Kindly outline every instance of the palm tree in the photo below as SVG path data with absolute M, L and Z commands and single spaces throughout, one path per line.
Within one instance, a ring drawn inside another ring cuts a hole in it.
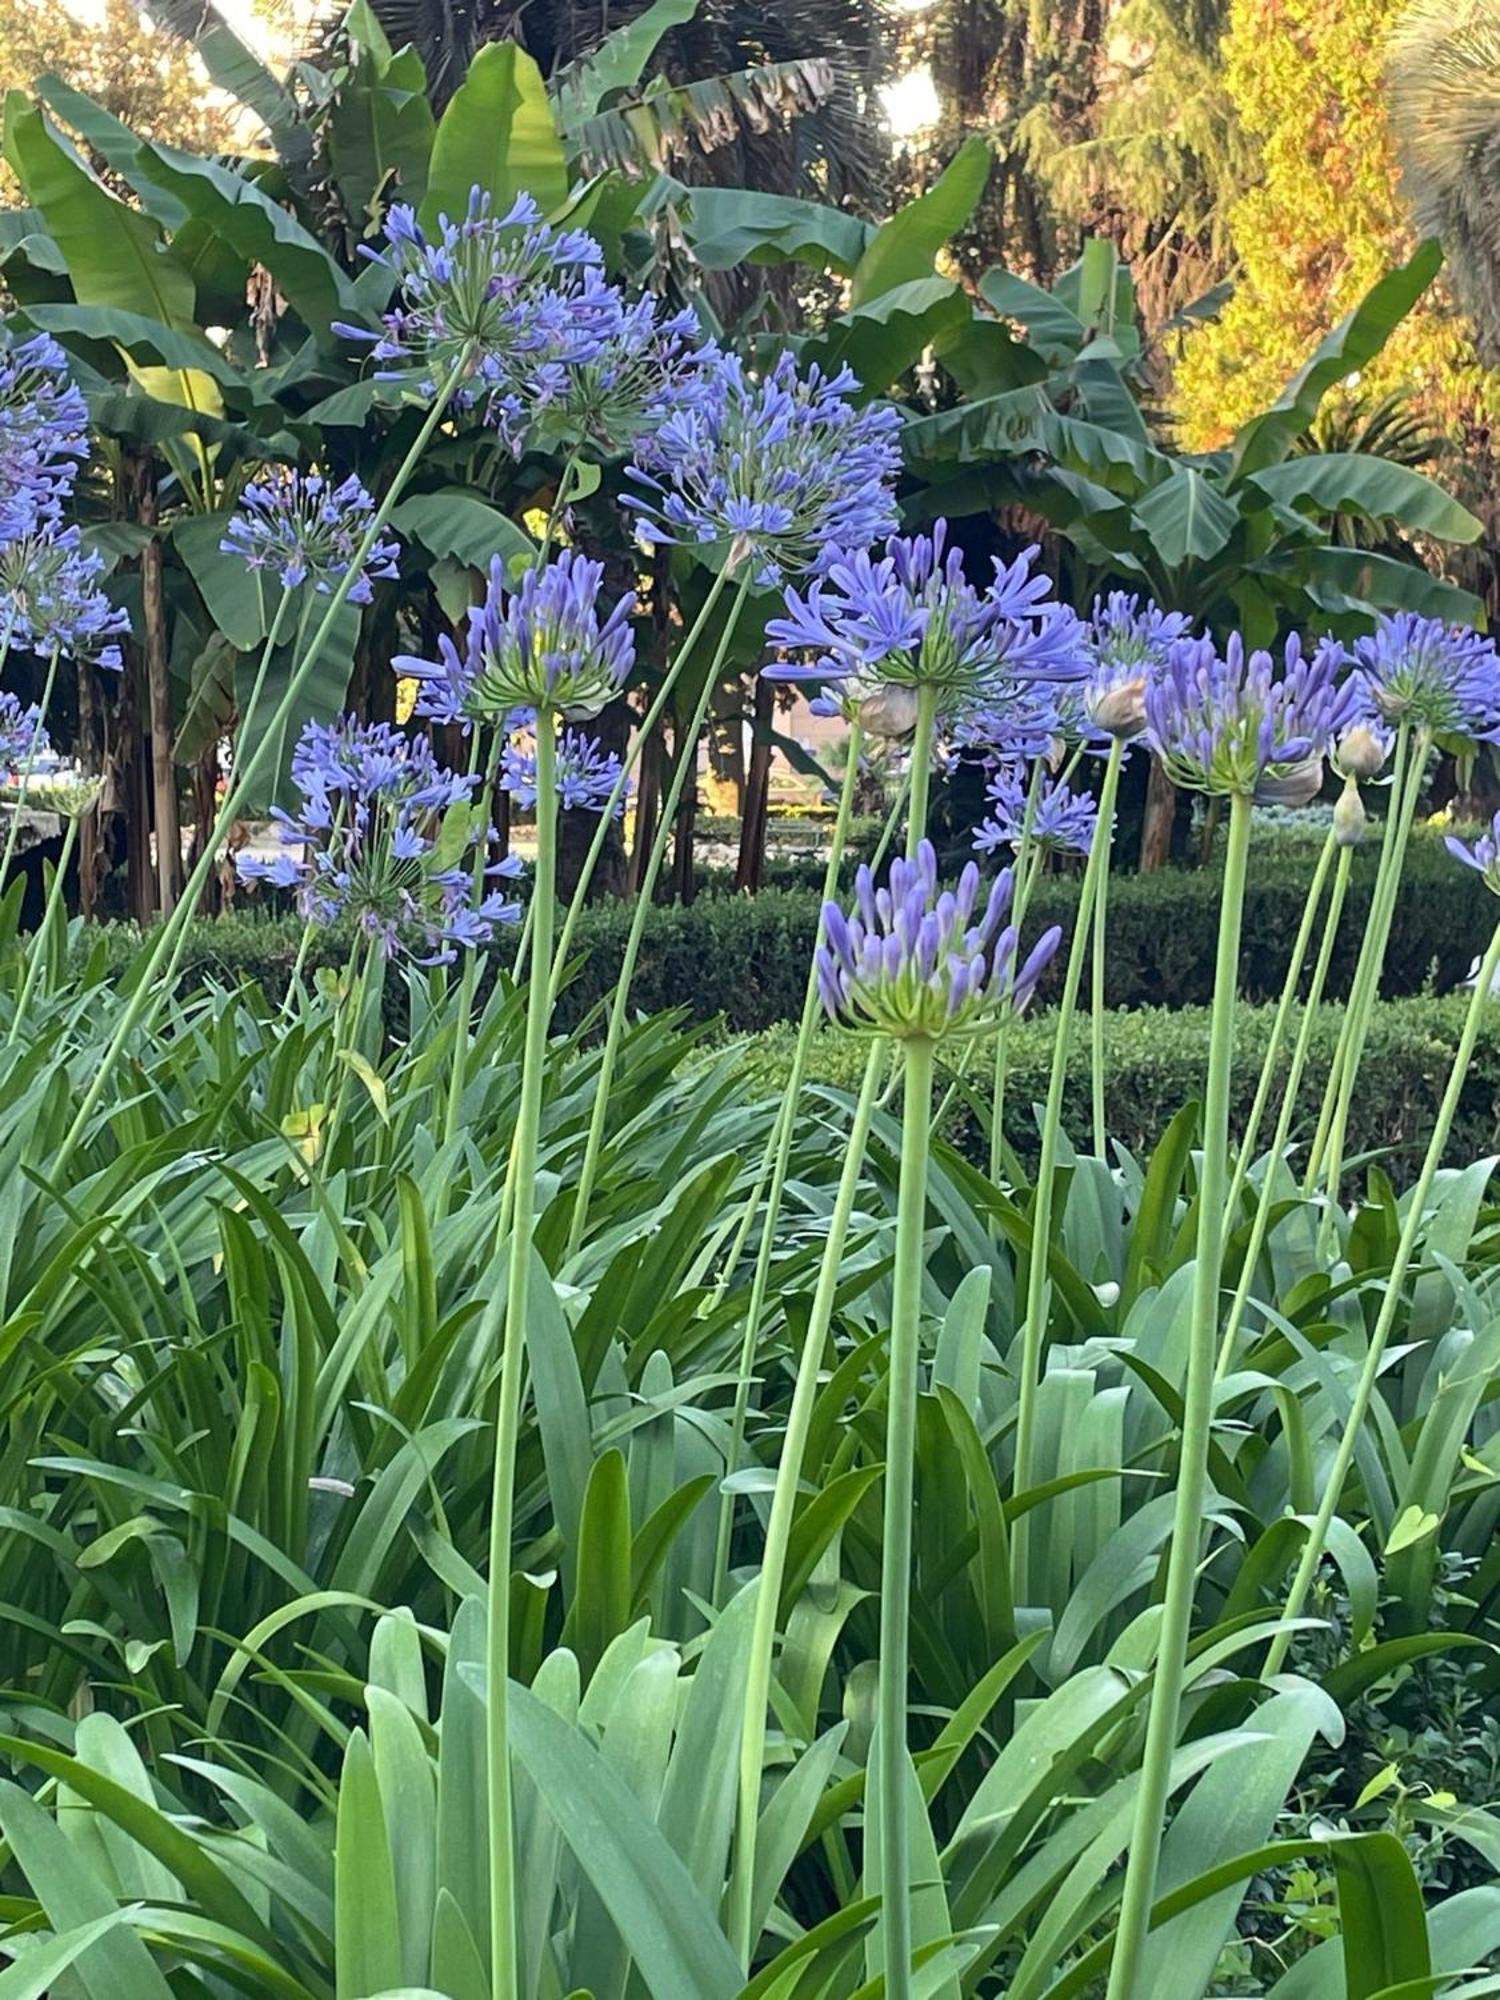
M 1488 362 L 1500 362 L 1500 0 L 1417 0 L 1402 17 L 1392 38 L 1389 65 L 1391 123 L 1402 165 L 1405 190 L 1420 230 L 1441 242 L 1454 292 L 1474 321 L 1481 353 Z

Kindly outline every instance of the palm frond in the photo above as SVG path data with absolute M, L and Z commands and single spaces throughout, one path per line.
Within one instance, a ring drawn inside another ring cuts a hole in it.
M 659 170 L 690 153 L 708 154 L 747 135 L 762 135 L 831 103 L 838 85 L 833 66 L 824 59 L 811 57 L 758 65 L 736 72 L 674 87 L 658 79 L 643 92 L 564 131 L 570 149 L 589 173 L 615 168 L 634 173 Z
M 1392 125 L 1402 166 L 1404 187 L 1420 231 L 1441 241 L 1455 293 L 1474 320 L 1486 358 L 1500 358 L 1500 0 L 1469 0 L 1457 9 L 1443 0 L 1418 0 L 1402 18 L 1393 36 L 1388 61 Z

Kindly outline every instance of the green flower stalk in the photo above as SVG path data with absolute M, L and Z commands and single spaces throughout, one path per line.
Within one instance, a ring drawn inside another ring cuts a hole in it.
M 996 879 L 976 922 L 980 883 L 976 865 L 966 866 L 954 891 L 939 891 L 935 850 L 921 839 L 913 859 L 895 862 L 888 887 L 877 892 L 868 868 L 856 877 L 854 912 L 826 903 L 816 965 L 819 990 L 829 1014 L 842 1027 L 900 1049 L 904 1091 L 888 1389 L 881 1574 L 880 1651 L 875 1738 L 876 1794 L 880 1807 L 881 1950 L 887 1995 L 911 1995 L 910 1862 L 906 1799 L 910 1584 L 927 1177 L 936 1044 L 987 1035 L 1007 1010 L 1023 1006 L 1061 939 L 1054 927 L 1020 963 L 1018 930 L 1008 920 L 1015 878 L 1008 870 Z
M 1284 1607 L 1284 1626 L 1271 1643 L 1264 1670 L 1267 1677 L 1282 1670 L 1293 1637 L 1291 1623 L 1300 1617 L 1328 1543 L 1328 1534 L 1375 1394 L 1387 1346 L 1401 1308 L 1403 1288 L 1415 1256 L 1433 1183 L 1446 1147 L 1500 961 L 1500 928 L 1498 924 L 1483 960 L 1444 1093 L 1416 1185 L 1411 1192 L 1392 1268 L 1382 1284 L 1380 1309 L 1317 1510 L 1310 1526 Z M 1500 881 L 1499 873 L 1489 883 L 1494 889 Z
M 489 1828 L 492 1990 L 497 2000 L 516 2000 L 518 1989 L 517 1905 L 508 1696 L 510 1649 L 510 1567 L 531 1266 L 538 1151 L 551 1010 L 549 979 L 555 899 L 557 815 L 555 717 L 545 709 L 537 716 L 537 855 L 533 885 L 534 951 L 528 997 L 520 1099 L 506 1195 L 511 1219 L 490 1526 L 487 1648 L 486 1761 Z
M 769 1282 L 777 1226 L 789 1168 L 799 1099 L 819 1010 L 814 960 L 809 966 L 803 1005 L 782 1102 L 767 1142 L 767 1159 L 748 1200 L 744 1220 L 745 1232 L 760 1200 L 768 1167 L 769 1185 L 743 1332 L 731 1426 L 729 1469 L 737 1470 L 742 1461 L 754 1361 Z M 824 875 L 823 896 L 826 902 L 836 893 L 858 774 L 863 731 L 855 720 L 848 739 L 848 760 Z M 726 1492 L 721 1497 L 714 1571 L 714 1603 L 721 1603 L 727 1574 L 734 1515 L 734 1495 Z M 736 1265 L 744 1238 L 741 1234 L 725 1264 L 726 1280 Z
M 1174 645 L 1164 671 L 1146 690 L 1149 739 L 1176 781 L 1231 801 L 1211 1014 L 1187 1366 L 1173 1520 L 1141 1770 L 1106 2000 L 1138 2000 L 1140 1968 L 1150 1923 L 1183 1692 L 1208 1481 L 1215 1387 L 1239 954 L 1254 795 L 1261 784 L 1295 774 L 1300 787 L 1345 718 L 1349 695 L 1336 681 L 1343 655 L 1328 647 L 1309 659 L 1289 640 L 1280 679 L 1266 653 L 1250 653 L 1233 637 L 1221 657 L 1207 641 Z
M 1268 1156 L 1268 1170 L 1258 1198 L 1242 1269 L 1220 1346 L 1215 1381 L 1221 1381 L 1234 1365 L 1240 1333 L 1256 1269 L 1268 1232 L 1274 1199 L 1275 1169 L 1284 1158 L 1309 1051 L 1312 1030 L 1318 1014 L 1348 886 L 1353 848 L 1341 845 L 1322 938 L 1282 1094 L 1281 1104 Z M 1236 1180 L 1241 1183 L 1254 1144 L 1248 1133 L 1236 1163 Z M 1232 1192 L 1225 1211 L 1232 1216 L 1238 1196 Z
M 1139 1968 L 1148 1930 L 1182 1696 L 1207 1487 L 1207 1465 L 1211 1435 L 1225 1205 L 1229 1112 L 1241 923 L 1252 812 L 1250 796 L 1236 793 L 1231 800 L 1211 1024 L 1192 1304 L 1192 1326 L 1170 1553 L 1136 1810 L 1106 2000 L 1138 2000 Z
M 583 1161 L 579 1172 L 567 1246 L 569 1256 L 576 1252 L 584 1240 L 592 1196 L 602 1150 L 614 1074 L 626 1022 L 629 997 L 647 918 L 688 778 L 694 768 L 698 742 L 714 692 L 720 679 L 752 579 L 747 572 L 739 581 L 716 650 L 688 725 L 681 735 L 679 753 L 642 878 L 611 1005 Z M 538 934 L 534 963 L 543 965 Z M 546 962 L 551 962 L 550 938 Z
M 1086 864 L 1058 1009 L 1037 1179 L 1031 1214 L 1031 1245 L 1024 1321 L 1022 1330 L 1013 1490 L 1018 1498 L 1034 1485 L 1036 1402 L 1042 1375 L 1047 1294 L 1048 1249 L 1051 1241 L 1054 1188 L 1066 1070 L 1093 910 L 1110 845 L 1119 777 L 1126 746 L 1121 738 L 1112 742 L 1101 787 L 1097 833 Z M 1018 1604 L 1027 1602 L 1032 1514 L 1018 1518 L 1012 1547 L 1013 1589 Z
M 851 1126 L 798 1365 L 778 1462 L 762 1557 L 748 1659 L 740 1743 L 734 1856 L 727 1901 L 729 1940 L 748 1971 L 756 1940 L 752 1934 L 754 1881 L 768 1710 L 779 1609 L 807 1444 L 816 1405 L 819 1374 L 832 1320 L 850 1222 L 860 1182 L 884 1064 L 884 1044 L 871 1044 Z M 788 1114 L 795 1101 L 789 1087 Z
M 19 1039 L 50 943 L 51 934 L 64 908 L 66 878 L 83 816 L 96 805 L 100 788 L 98 782 L 86 780 L 49 788 L 49 797 L 65 817 L 66 824 L 62 849 L 52 875 L 42 918 L 31 940 L 24 977 L 4 1045 L 11 1047 Z

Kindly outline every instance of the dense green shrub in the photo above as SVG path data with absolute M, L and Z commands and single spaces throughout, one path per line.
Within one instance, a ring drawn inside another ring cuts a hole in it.
M 799 1015 L 820 902 L 816 890 L 767 890 L 755 897 L 703 896 L 689 906 L 667 906 L 651 913 L 631 1000 L 641 1012 L 684 1005 L 697 1020 L 721 1016 L 732 1032 L 753 1032 Z M 1110 890 L 1108 994 L 1112 1007 L 1135 1008 L 1206 1004 L 1211 996 L 1220 881 L 1217 870 L 1183 870 L 1119 877 Z M 1488 940 L 1493 907 L 1434 837 L 1414 839 L 1404 875 L 1387 960 L 1384 992 L 1394 997 L 1450 987 L 1463 977 Z M 1316 853 L 1300 843 L 1269 837 L 1257 852 L 1245 909 L 1242 988 L 1252 1002 L 1275 997 L 1283 979 Z M 301 925 L 289 918 L 239 914 L 196 927 L 185 963 L 258 979 L 271 991 L 281 991 L 301 937 Z M 564 1003 L 563 1018 L 573 1022 L 612 990 L 630 922 L 629 909 L 612 903 L 586 911 L 578 932 L 578 971 Z M 1358 854 L 1329 979 L 1331 996 L 1346 994 L 1359 946 L 1376 860 L 1373 844 Z M 1056 923 L 1068 930 L 1078 894 L 1076 877 L 1045 880 L 1034 898 L 1028 930 Z M 311 962 L 341 963 L 348 943 L 335 933 L 316 937 Z M 103 947 L 125 962 L 135 933 L 122 929 Z M 506 960 L 515 947 L 511 937 L 498 948 Z
M 1375 1009 L 1353 1109 L 1349 1153 L 1387 1151 L 1396 1179 L 1408 1180 L 1431 1131 L 1462 1024 L 1466 996 L 1421 996 L 1384 1002 Z M 1171 1012 L 1157 1009 L 1110 1013 L 1105 1032 L 1107 1123 L 1114 1138 L 1139 1157 L 1148 1153 L 1187 1097 L 1200 1088 L 1208 1063 L 1208 1012 L 1202 1007 Z M 1005 1117 L 1006 1135 L 1022 1159 L 1033 1165 L 1038 1147 L 1037 1112 L 1047 1093 L 1054 1024 L 1046 1014 L 1025 1018 L 1012 1034 Z M 1452 1162 L 1482 1158 L 1500 1148 L 1500 1008 L 1499 1001 L 1475 1048 L 1448 1151 Z M 1274 1009 L 1245 1006 L 1239 1019 L 1232 1123 L 1240 1132 L 1253 1099 Z M 987 1152 L 979 1108 L 964 1100 L 969 1092 L 987 1115 L 990 1086 L 987 1050 L 980 1055 L 946 1114 L 946 1135 L 975 1159 Z M 1314 1121 L 1343 1011 L 1330 1006 L 1316 1021 L 1294 1137 L 1305 1140 Z M 865 1043 L 828 1030 L 814 1041 L 809 1078 L 841 1088 L 856 1088 L 865 1060 Z M 1070 1055 L 1063 1115 L 1065 1129 L 1081 1144 L 1087 1144 L 1090 1117 L 1088 1023 L 1079 1022 Z M 746 1075 L 772 1088 L 784 1078 L 794 1037 L 790 1028 L 779 1027 L 743 1043 Z M 1270 1139 L 1279 1089 L 1262 1132 L 1263 1143 Z M 1290 1050 L 1284 1050 L 1278 1075 L 1285 1076 Z

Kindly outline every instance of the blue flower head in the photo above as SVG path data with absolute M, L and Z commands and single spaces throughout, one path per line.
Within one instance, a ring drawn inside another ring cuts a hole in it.
M 1060 941 L 1060 929 L 1049 929 L 1020 965 L 1017 927 L 1005 924 L 1014 885 L 1009 869 L 997 876 L 976 922 L 981 876 L 972 861 L 965 867 L 955 891 L 939 890 L 935 851 L 923 840 L 915 860 L 893 862 L 889 886 L 877 888 L 867 866 L 856 873 L 854 911 L 847 916 L 836 902 L 823 906 L 824 942 L 817 947 L 815 970 L 824 1007 L 836 1024 L 860 1034 L 934 1039 L 969 1036 L 990 1030 L 1006 1010 L 1024 1006 Z
M 1270 652 L 1248 650 L 1236 632 L 1221 655 L 1209 638 L 1174 642 L 1162 671 L 1147 682 L 1147 737 L 1174 781 L 1185 788 L 1223 795 L 1274 796 L 1284 803 L 1315 795 L 1329 744 L 1359 715 L 1363 698 L 1357 679 L 1339 680 L 1347 656 L 1335 641 L 1323 641 L 1309 657 L 1295 634 L 1287 640 L 1279 677 Z
M 1150 600 L 1117 591 L 1095 601 L 1086 629 L 1086 641 L 1091 663 L 1088 677 L 1079 691 L 1077 712 L 1084 737 L 1125 740 L 1139 733 L 1145 724 L 1145 690 L 1147 682 L 1165 666 L 1170 647 L 1188 635 L 1191 622 L 1185 614 L 1163 611 Z
M 88 411 L 83 395 L 71 378 L 67 356 L 56 340 L 45 334 L 22 337 L 9 327 L 0 327 L 0 541 L 14 541 L 60 521 L 64 504 L 71 497 L 78 470 L 88 455 Z
M 427 737 L 409 738 L 387 724 L 362 725 L 348 718 L 334 724 L 308 723 L 293 754 L 292 778 L 303 799 L 298 813 L 276 812 L 281 847 L 270 859 L 241 853 L 236 862 L 241 877 L 296 891 L 297 906 L 308 920 L 324 926 L 346 916 L 385 953 L 405 951 L 422 964 L 448 963 L 460 948 L 487 943 L 499 925 L 515 918 L 518 909 L 495 888 L 473 897 L 473 849 L 494 837 L 471 805 L 474 780 L 439 767 Z M 484 869 L 486 882 L 515 879 L 520 862 L 509 857 Z
M 462 221 L 440 216 L 436 238 L 429 238 L 409 206 L 395 203 L 386 214 L 384 248 L 361 246 L 363 254 L 390 272 L 398 286 L 396 304 L 383 317 L 381 333 L 340 323 L 334 330 L 370 344 L 378 378 L 402 383 L 428 401 L 464 361 L 465 375 L 454 401 L 462 408 L 477 408 L 515 441 L 525 423 L 528 386 L 539 369 L 577 366 L 596 355 L 602 342 L 596 312 L 584 297 L 584 275 L 602 265 L 601 247 L 582 230 L 556 230 L 544 223 L 535 199 L 522 193 L 504 215 L 494 215 L 488 193 L 475 186 Z
M 786 591 L 786 615 L 768 623 L 767 638 L 808 657 L 763 669 L 773 679 L 835 684 L 841 701 L 852 709 L 884 687 L 933 688 L 945 716 L 962 718 L 977 711 L 1003 711 L 1018 686 L 1074 680 L 1088 669 L 1078 621 L 1054 599 L 1046 576 L 1030 574 L 1038 550 L 1025 549 L 1009 566 L 996 561 L 992 581 L 982 593 L 965 578 L 960 551 L 945 551 L 946 523 L 939 521 L 929 536 L 888 540 L 883 554 L 830 552 L 806 592 Z
M 106 565 L 102 554 L 85 549 L 77 526 L 63 528 L 48 522 L 18 540 L 0 544 L 0 628 L 12 644 L 47 657 L 55 651 L 63 658 L 88 661 L 107 670 L 119 671 L 124 662 L 117 640 L 131 629 L 126 609 L 113 604 L 100 586 Z
M 220 545 L 221 551 L 239 558 L 254 572 L 272 570 L 286 591 L 309 583 L 318 594 L 331 595 L 348 572 L 375 513 L 375 501 L 359 480 L 352 475 L 332 487 L 322 473 L 279 470 L 243 488 L 239 508 L 230 521 Z M 348 601 L 361 606 L 372 599 L 372 579 L 397 577 L 398 543 L 377 535 L 348 594 Z
M 0 691 L 0 775 L 16 774 L 50 755 L 50 745 L 39 708 L 35 705 L 25 705 L 12 693 Z
M 1037 794 L 1029 831 L 1030 843 L 1046 853 L 1088 855 L 1098 823 L 1098 802 L 1089 791 L 1073 792 L 1066 785 L 1044 778 Z M 977 851 L 988 854 L 1003 846 L 1016 853 L 1027 836 L 1026 825 L 1030 785 L 1025 766 L 1005 763 L 992 777 L 986 791 L 992 814 L 977 828 L 973 843 Z
M 1374 633 L 1355 641 L 1355 655 L 1377 714 L 1387 722 L 1478 741 L 1500 741 L 1500 662 L 1493 641 L 1472 631 L 1407 611 L 1381 618 Z
M 579 730 L 565 730 L 556 747 L 556 787 L 560 809 L 604 812 L 622 772 L 622 759 Z M 509 744 L 503 752 L 499 783 L 522 810 L 533 810 L 537 802 L 537 760 L 534 739 L 529 745 Z M 623 813 L 628 786 L 622 787 L 613 807 L 616 815 Z
M 429 719 L 465 723 L 498 721 L 514 710 L 553 710 L 575 720 L 594 716 L 620 691 L 634 663 L 633 594 L 626 594 L 600 619 L 598 604 L 604 566 L 569 548 L 543 569 L 528 570 L 514 590 L 509 587 L 502 558 L 492 559 L 485 599 L 466 614 L 463 651 L 445 634 L 440 637 L 436 662 L 403 655 L 393 661 L 394 670 L 421 682 L 416 710 Z
M 738 355 L 702 349 L 665 385 L 641 433 L 628 474 L 645 492 L 625 499 L 637 513 L 637 534 L 648 546 L 681 544 L 745 566 L 762 587 L 774 587 L 786 574 L 810 570 L 828 548 L 859 547 L 896 527 L 892 486 L 899 468 L 899 414 L 887 405 L 855 405 L 856 378 L 846 368 L 829 377 L 815 365 L 801 374 L 791 353 L 783 353 L 764 376 L 752 373 Z
M 611 456 L 630 449 L 656 417 L 663 398 L 697 354 L 700 327 L 692 312 L 666 313 L 649 294 L 632 300 L 590 268 L 583 269 L 572 308 L 574 328 L 587 330 L 572 353 L 558 352 L 519 372 L 503 423 L 515 448 L 562 451 L 581 446 L 593 456 Z

